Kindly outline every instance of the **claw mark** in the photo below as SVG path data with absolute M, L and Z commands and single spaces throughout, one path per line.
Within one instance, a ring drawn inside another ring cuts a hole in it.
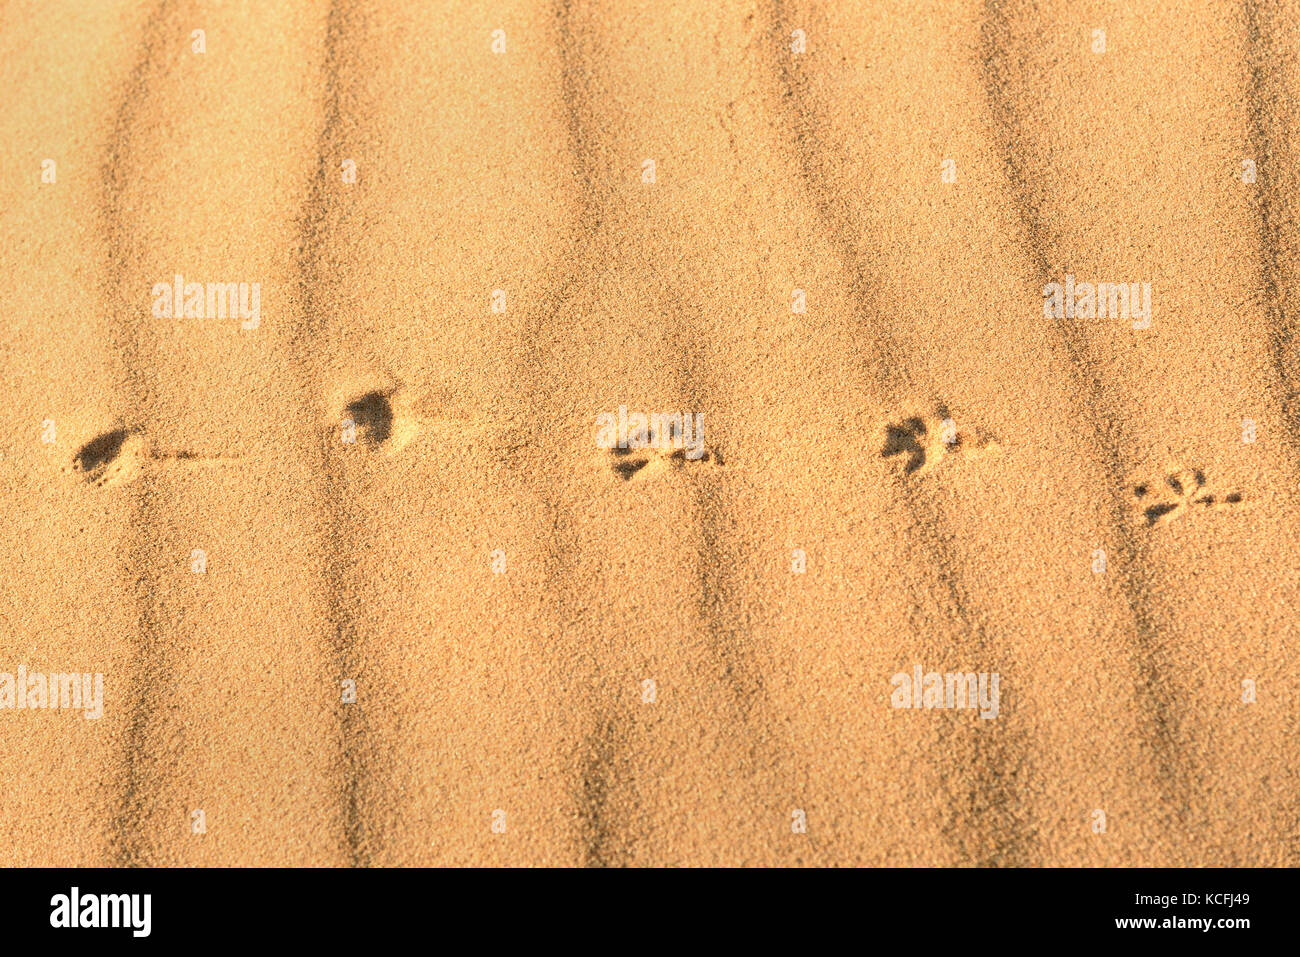
M 1242 503 L 1245 496 L 1240 492 L 1233 492 L 1220 495 L 1206 490 L 1206 476 L 1201 469 L 1184 469 L 1166 475 L 1159 490 L 1158 500 L 1150 482 L 1133 485 L 1133 490 L 1148 527 L 1172 520 L 1175 516 L 1194 509 L 1198 506 L 1215 509 Z

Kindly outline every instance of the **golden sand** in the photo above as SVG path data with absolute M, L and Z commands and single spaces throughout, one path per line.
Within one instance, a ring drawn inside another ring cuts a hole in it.
M 1292 865 L 1300 863 L 1296 539 L 1300 514 L 1300 154 L 1300 4 L 1041 2 L 225 2 L 17 0 L 0 7 L 0 284 L 8 320 L 1 323 L 0 518 L 0 863 L 28 865 L 827 865 Z M 662 421 L 650 448 L 604 448 L 596 423 L 636 412 L 702 416 L 700 456 L 668 444 Z M 997 709 L 925 707 L 929 673 L 998 676 Z M 103 675 L 102 717 L 41 701 L 47 674 Z M 1098 316 L 1083 284 L 1137 284 L 1132 314 Z M 1072 308 L 1045 311 L 1045 287 L 1069 282 Z

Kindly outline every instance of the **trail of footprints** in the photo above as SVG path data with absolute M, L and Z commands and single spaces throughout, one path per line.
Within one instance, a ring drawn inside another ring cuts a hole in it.
M 238 461 L 242 456 L 202 455 L 189 451 L 170 451 L 157 448 L 140 428 L 116 427 L 97 436 L 79 447 L 63 470 L 97 489 L 129 483 L 154 468 L 207 467 Z M 328 431 L 345 446 L 356 445 L 390 454 L 400 451 L 420 429 L 421 420 L 409 414 L 402 404 L 393 401 L 397 388 L 368 391 L 345 404 L 340 417 L 340 426 L 329 425 Z M 448 425 L 444 420 L 429 420 L 430 424 Z
M 885 426 L 881 451 L 882 458 L 899 460 L 904 477 L 919 476 L 933 470 L 946 458 L 959 453 L 966 457 L 999 450 L 997 439 L 977 432 L 970 434 L 958 430 L 942 405 L 933 416 L 914 415 Z M 1208 489 L 1205 472 L 1200 469 L 1180 469 L 1168 474 L 1159 482 L 1142 482 L 1132 486 L 1141 519 L 1148 528 L 1167 523 L 1178 517 L 1195 511 L 1231 509 L 1244 503 L 1246 498 L 1241 491 L 1218 492 Z
M 237 460 L 240 456 L 202 456 L 186 451 L 167 451 L 156 448 L 140 430 L 117 426 L 80 446 L 64 470 L 98 489 L 128 483 L 154 467 L 205 467 Z M 391 455 L 403 449 L 425 426 L 466 438 L 483 433 L 485 427 L 439 418 L 424 418 L 414 414 L 395 388 L 368 391 L 347 402 L 341 412 L 338 438 L 343 446 L 354 445 Z M 968 459 L 1000 449 L 997 440 L 978 431 L 959 430 L 942 406 L 933 416 L 910 416 L 884 427 L 881 458 L 898 460 L 905 478 L 929 473 L 947 458 L 959 454 Z M 1211 492 L 1203 469 L 1181 469 L 1165 475 L 1160 482 L 1142 482 L 1131 486 L 1141 519 L 1147 527 L 1165 524 L 1180 516 L 1199 510 L 1218 510 L 1241 505 L 1246 499 L 1242 492 Z M 723 464 L 717 450 L 684 447 L 679 433 L 671 427 L 667 436 L 658 436 L 653 429 L 644 429 L 624 446 L 605 450 L 609 470 L 624 483 L 672 469 L 715 466 Z

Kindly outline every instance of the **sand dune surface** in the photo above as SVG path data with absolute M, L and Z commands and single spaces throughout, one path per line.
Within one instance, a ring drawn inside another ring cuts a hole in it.
M 0 730 L 2 859 L 9 865 L 1286 865 L 1300 864 L 1297 625 L 1300 494 L 1300 3 L 914 2 L 243 2 L 14 0 L 0 8 L 0 73 L 10 106 L 0 117 L 0 370 L 9 413 L 0 422 Z

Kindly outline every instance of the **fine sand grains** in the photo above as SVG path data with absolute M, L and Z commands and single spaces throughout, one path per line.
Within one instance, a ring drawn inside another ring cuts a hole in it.
M 58 3 L 9 3 L 0 14 L 0 74 L 10 105 L 0 120 L 0 372 L 9 411 L 0 424 L 0 825 L 6 864 L 45 865 L 1295 865 L 1300 862 L 1296 631 L 1300 442 L 1297 326 L 1300 4 L 645 2 Z M 197 284 L 260 284 L 259 320 L 151 310 L 154 286 L 180 275 Z M 17 668 L 104 675 L 104 717 L 17 703 Z M 1111 313 L 1108 284 L 1151 284 L 1151 317 Z M 601 416 L 624 422 L 631 448 L 596 441 Z M 666 418 L 681 413 L 703 439 L 689 455 Z M 1059 318 L 1043 303 L 1053 282 L 1071 298 Z M 986 698 L 945 697 L 968 674 Z

